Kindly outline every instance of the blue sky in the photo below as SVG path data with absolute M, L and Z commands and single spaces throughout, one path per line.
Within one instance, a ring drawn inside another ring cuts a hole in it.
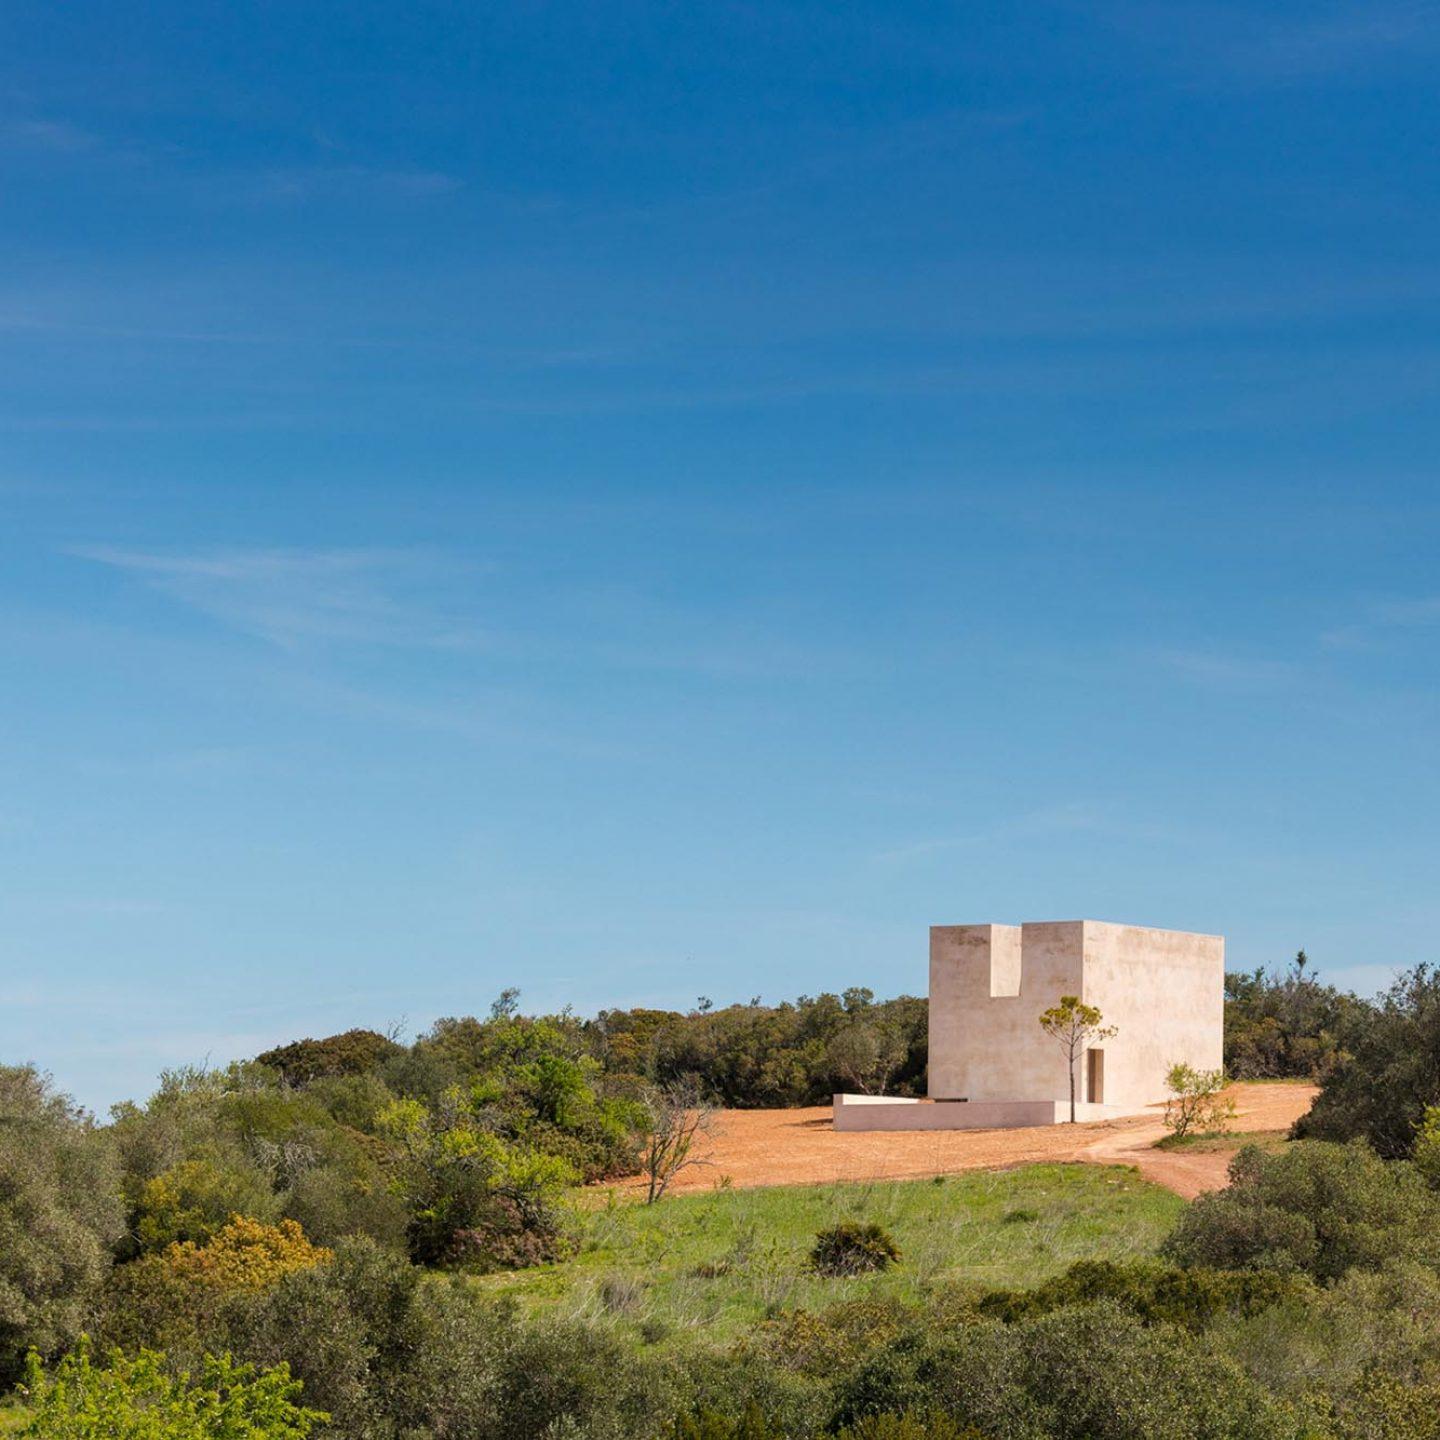
M 92 1106 L 147 1091 L 161 1066 L 241 1055 L 295 1035 L 477 1011 L 512 983 L 531 1007 L 773 999 L 851 984 L 922 992 L 929 923 L 1092 916 L 1226 933 L 1234 967 L 1279 964 L 1303 944 L 1325 977 L 1369 991 L 1435 951 L 1440 499 L 1440 193 L 1439 19 L 1425 4 L 734 4 L 20 3 L 0 24 L 0 1057 L 36 1060 Z

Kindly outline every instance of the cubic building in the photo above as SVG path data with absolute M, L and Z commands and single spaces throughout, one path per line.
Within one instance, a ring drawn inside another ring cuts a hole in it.
M 997 1128 L 1058 1123 L 1070 1117 L 1070 1074 L 1066 1051 L 1038 1023 L 1041 1013 L 1069 994 L 1102 1011 L 1102 1024 L 1116 1033 L 1091 1043 L 1076 1060 L 1076 1119 L 1095 1120 L 1139 1112 L 1166 1099 L 1166 1074 L 1177 1061 L 1211 1071 L 1223 1064 L 1223 937 L 1087 920 L 931 927 L 930 939 L 928 1103 L 891 1097 L 836 1095 L 833 1119 L 838 1130 Z

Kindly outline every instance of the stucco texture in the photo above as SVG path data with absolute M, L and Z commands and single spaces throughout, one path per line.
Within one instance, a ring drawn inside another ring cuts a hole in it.
M 1077 1070 L 1077 1100 L 1103 1106 L 1111 1114 L 1137 1111 L 1166 1098 L 1165 1076 L 1172 1065 L 1182 1061 L 1201 1069 L 1219 1069 L 1223 1060 L 1224 939 L 1216 936 L 1086 920 L 1002 925 L 937 926 L 930 930 L 929 1092 L 933 1100 L 979 1102 L 1069 1102 L 1069 1070 L 1063 1048 L 1039 1027 L 1039 1014 L 1070 993 L 1097 1007 L 1116 1034 L 1095 1046 L 1104 1053 L 1097 1063 L 1082 1057 Z

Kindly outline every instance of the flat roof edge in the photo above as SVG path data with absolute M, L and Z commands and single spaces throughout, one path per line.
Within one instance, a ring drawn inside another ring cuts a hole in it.
M 1144 925 L 1126 921 L 1105 920 L 1088 918 L 1022 921 L 1017 923 L 988 921 L 974 922 L 955 922 L 931 925 L 930 929 L 947 929 L 978 928 L 984 926 L 1002 925 L 1008 928 L 1022 928 L 1026 926 L 1057 925 L 1090 925 L 1146 931 L 1158 934 L 1180 934 L 1224 941 L 1225 936 L 1218 933 L 1186 930 L 1169 927 Z

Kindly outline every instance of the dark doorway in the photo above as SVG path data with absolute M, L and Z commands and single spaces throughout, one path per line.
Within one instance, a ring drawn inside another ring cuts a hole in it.
M 1087 1053 L 1087 1074 L 1086 1097 L 1089 1103 L 1098 1104 L 1103 1103 L 1104 1081 L 1104 1049 L 1089 1049 Z

